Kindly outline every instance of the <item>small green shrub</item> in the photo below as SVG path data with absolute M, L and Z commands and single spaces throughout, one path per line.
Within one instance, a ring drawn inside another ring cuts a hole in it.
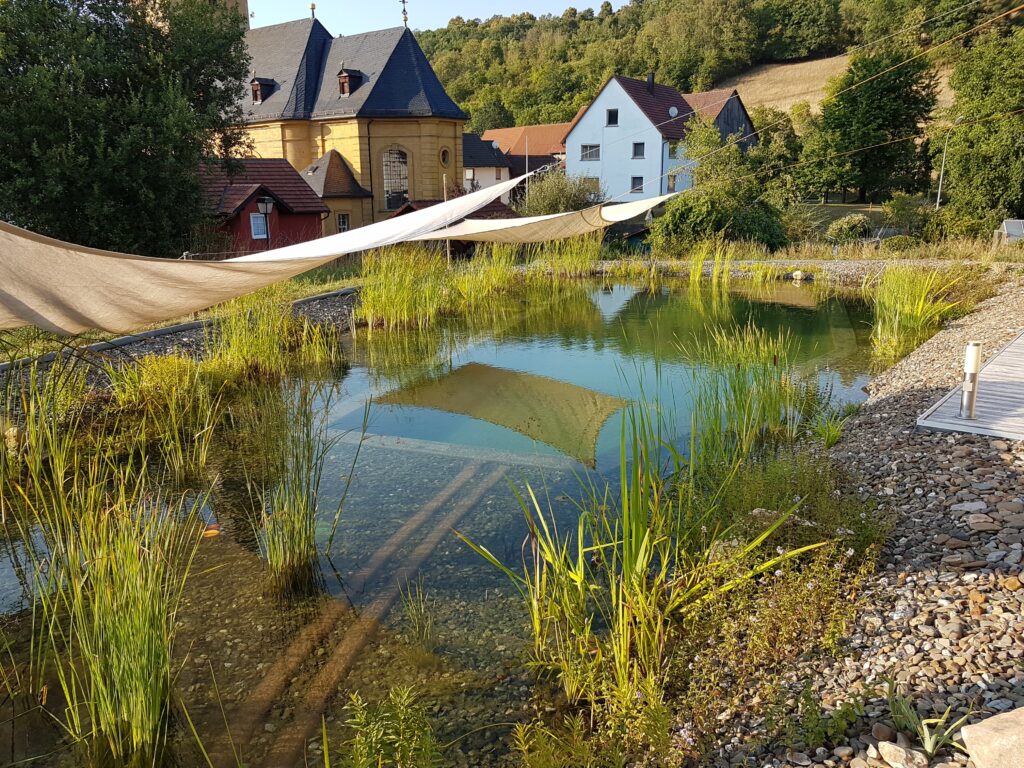
M 933 209 L 922 201 L 910 195 L 900 192 L 895 192 L 889 201 L 882 205 L 883 219 L 885 226 L 898 229 L 913 237 L 918 237 L 922 236 L 933 214 Z
M 342 765 L 346 768 L 379 768 L 384 765 L 399 768 L 433 768 L 441 764 L 441 751 L 425 708 L 411 687 L 400 686 L 391 689 L 385 699 L 376 705 L 369 705 L 357 694 L 353 694 L 347 709 L 349 714 L 348 724 L 354 731 L 353 737 L 347 742 Z
M 781 220 L 788 242 L 793 243 L 818 240 L 821 229 L 822 220 L 813 206 L 796 204 L 784 209 L 781 214 Z
M 594 184 L 593 180 L 580 176 L 571 176 L 560 170 L 553 170 L 530 180 L 527 193 L 515 206 L 518 213 L 524 216 L 545 215 L 580 210 L 602 202 L 607 196 L 604 190 Z
M 917 248 L 921 243 L 920 239 L 914 236 L 908 235 L 898 235 L 882 240 L 880 247 L 883 253 L 903 253 Z
M 826 230 L 826 236 L 829 241 L 836 243 L 848 243 L 869 236 L 871 232 L 872 226 L 870 218 L 863 214 L 850 214 L 831 223 Z

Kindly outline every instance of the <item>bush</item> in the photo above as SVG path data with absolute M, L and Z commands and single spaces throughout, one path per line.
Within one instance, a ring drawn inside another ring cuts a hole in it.
M 883 219 L 886 226 L 901 230 L 908 235 L 919 237 L 923 234 L 932 216 L 932 209 L 907 193 L 895 192 L 891 199 L 882 205 Z
M 785 232 L 787 240 L 792 243 L 794 242 L 813 241 L 818 239 L 822 223 L 821 219 L 815 212 L 813 207 L 805 205 L 792 205 L 781 212 L 781 222 Z
M 918 247 L 921 243 L 920 238 L 908 235 L 898 235 L 893 237 L 883 240 L 881 244 L 881 251 L 888 253 L 900 253 L 908 251 Z
M 869 236 L 872 228 L 871 220 L 865 214 L 850 214 L 831 223 L 826 230 L 826 238 L 836 243 L 845 243 Z
M 669 255 L 688 248 L 699 242 L 720 237 L 730 240 L 757 242 L 773 249 L 785 246 L 787 239 L 780 212 L 776 208 L 760 201 L 746 203 L 717 194 L 693 192 L 679 196 L 669 201 L 664 214 L 655 220 L 651 229 L 650 244 L 656 253 Z
M 515 205 L 516 211 L 524 216 L 546 215 L 583 209 L 601 202 L 607 198 L 603 189 L 594 185 L 593 180 L 578 176 L 569 176 L 563 171 L 557 170 L 549 172 L 530 181 L 528 193 Z

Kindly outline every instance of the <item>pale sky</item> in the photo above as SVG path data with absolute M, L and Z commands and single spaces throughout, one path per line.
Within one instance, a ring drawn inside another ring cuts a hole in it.
M 457 16 L 486 19 L 492 16 L 529 12 L 537 16 L 548 13 L 560 15 L 569 6 L 582 10 L 589 8 L 598 9 L 602 1 L 559 0 L 408 0 L 409 26 L 413 29 L 431 29 L 446 26 L 450 18 Z M 316 16 L 333 35 L 350 34 L 397 26 L 402 23 L 402 6 L 398 0 L 317 0 Z M 251 20 L 252 26 L 264 26 L 308 17 L 310 10 L 310 0 L 249 0 L 249 8 L 255 15 Z M 612 0 L 613 7 L 618 8 L 625 4 L 626 0 Z

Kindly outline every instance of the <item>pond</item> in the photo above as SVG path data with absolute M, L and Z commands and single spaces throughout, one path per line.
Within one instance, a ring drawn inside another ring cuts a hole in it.
M 526 662 L 529 642 L 521 600 L 507 579 L 455 536 L 454 529 L 516 568 L 527 527 L 514 489 L 532 488 L 559 525 L 575 526 L 581 483 L 617 483 L 622 428 L 631 402 L 656 403 L 669 440 L 684 452 L 688 444 L 695 346 L 717 327 L 750 325 L 790 335 L 800 371 L 816 376 L 837 404 L 861 402 L 869 375 L 870 310 L 861 302 L 817 295 L 811 286 L 781 285 L 770 292 L 736 289 L 727 294 L 694 293 L 686 282 L 647 287 L 624 283 L 578 282 L 488 305 L 469 319 L 448 319 L 427 331 L 391 333 L 365 331 L 344 339 L 349 368 L 333 380 L 316 382 L 316 402 L 330 446 L 320 488 L 319 542 L 325 549 L 338 502 L 345 500 L 330 554 L 321 556 L 317 595 L 286 601 L 268 596 L 254 530 L 244 449 L 234 445 L 216 452 L 209 471 L 218 478 L 203 513 L 221 526 L 221 535 L 203 540 L 185 597 L 175 655 L 183 663 L 176 687 L 215 764 L 234 764 L 227 729 L 250 765 L 299 765 L 303 750 L 317 751 L 324 708 L 329 737 L 340 742 L 348 694 L 357 691 L 372 701 L 396 685 L 414 685 L 427 702 L 441 742 L 449 745 L 444 764 L 502 765 L 510 725 L 549 705 L 534 696 L 534 677 Z M 6 540 L 0 563 L 0 599 L 7 614 L 27 607 L 23 552 Z M 52 725 L 32 738 L 15 733 L 5 754 L 23 756 L 60 736 Z

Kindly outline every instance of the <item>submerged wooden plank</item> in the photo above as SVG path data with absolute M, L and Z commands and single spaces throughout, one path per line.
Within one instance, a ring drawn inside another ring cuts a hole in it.
M 1019 440 L 1024 439 L 1024 333 L 1021 333 L 989 359 L 982 368 L 979 375 L 975 419 L 962 419 L 959 415 L 962 387 L 958 385 L 925 411 L 917 420 L 917 427 L 939 431 L 954 431 Z

